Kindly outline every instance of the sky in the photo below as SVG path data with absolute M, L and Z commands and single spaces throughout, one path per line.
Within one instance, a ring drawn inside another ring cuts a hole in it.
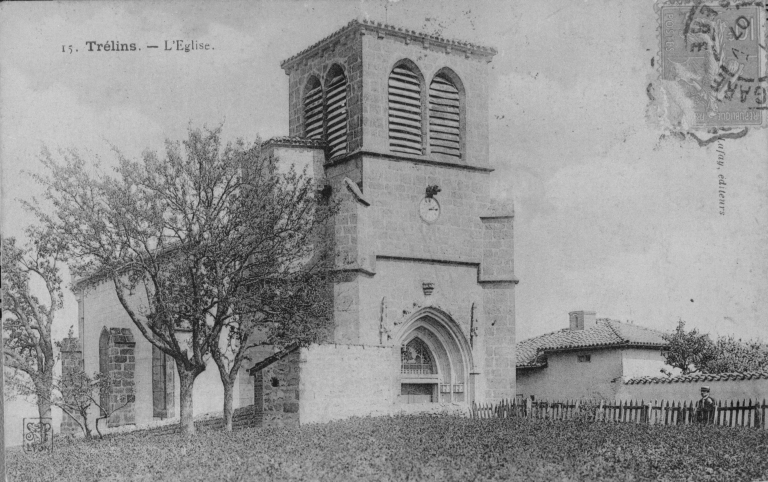
M 490 143 L 494 196 L 515 201 L 516 334 L 519 340 L 568 326 L 568 311 L 593 309 L 599 315 L 664 330 L 672 330 L 679 319 L 707 333 L 768 340 L 768 129 L 752 130 L 744 138 L 724 141 L 725 162 L 718 170 L 716 144 L 705 146 L 672 136 L 650 116 L 647 86 L 658 79 L 658 19 L 651 1 L 578 0 L 536 1 L 349 1 L 177 2 L 102 2 L 2 3 L 0 7 L 0 155 L 2 163 L 2 234 L 23 238 L 24 227 L 32 221 L 19 202 L 41 193 L 29 174 L 43 172 L 37 156 L 44 145 L 52 150 L 76 148 L 91 161 L 114 165 L 113 145 L 129 157 L 138 157 L 144 149 L 162 150 L 164 139 L 183 139 L 189 126 L 224 124 L 224 137 L 249 139 L 288 135 L 288 80 L 279 63 L 357 18 L 366 18 L 420 31 L 497 47 L 498 53 L 491 64 Z M 214 50 L 185 52 L 143 49 L 177 39 L 209 43 Z M 76 321 L 76 300 L 69 294 L 53 333 L 61 338 Z M 136 43 L 141 52 L 87 52 L 87 41 L 106 42 Z M 718 175 L 726 178 L 725 215 L 719 214 Z

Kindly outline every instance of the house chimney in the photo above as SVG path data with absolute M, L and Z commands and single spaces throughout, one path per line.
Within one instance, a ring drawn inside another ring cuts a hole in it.
M 581 330 L 593 328 L 597 325 L 596 320 L 596 312 L 592 311 L 575 311 L 569 313 L 569 318 L 570 324 L 569 326 L 570 330 Z

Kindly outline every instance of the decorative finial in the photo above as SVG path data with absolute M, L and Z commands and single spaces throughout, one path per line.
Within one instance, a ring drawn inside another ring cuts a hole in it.
M 426 197 L 431 198 L 438 194 L 442 190 L 436 185 L 429 185 L 426 189 Z

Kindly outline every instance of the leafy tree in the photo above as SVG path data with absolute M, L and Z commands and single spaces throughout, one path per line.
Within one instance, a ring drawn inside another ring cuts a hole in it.
M 19 247 L 15 238 L 2 238 L 2 305 L 3 351 L 4 365 L 16 371 L 8 386 L 25 396 L 30 395 L 36 398 L 39 417 L 48 419 L 51 415 L 51 397 L 54 368 L 56 361 L 51 335 L 51 327 L 56 314 L 63 306 L 62 280 L 59 266 L 66 260 L 64 241 L 50 232 L 30 227 L 26 234 L 33 242 L 23 247 Z M 48 299 L 41 299 L 33 293 L 35 284 L 41 286 L 40 291 Z
M 670 334 L 665 334 L 664 338 L 669 344 L 669 348 L 664 354 L 666 363 L 671 366 L 682 370 L 682 374 L 701 373 L 717 373 L 768 370 L 768 346 L 757 341 L 749 341 L 745 342 L 732 336 L 720 337 L 714 341 L 706 334 L 702 334 L 696 329 L 686 332 L 685 327 L 685 322 L 680 320 L 675 331 Z
M 191 129 L 184 143 L 167 141 L 163 160 L 154 152 L 145 152 L 140 161 L 130 161 L 119 153 L 115 178 L 91 169 L 75 150 L 62 153 L 63 163 L 56 162 L 47 150 L 42 157 L 50 175 L 36 177 L 46 188 L 45 197 L 53 206 L 52 214 L 35 202 L 28 204 L 42 222 L 66 242 L 71 251 L 73 275 L 85 277 L 84 287 L 105 281 L 111 283 L 124 310 L 144 337 L 175 361 L 180 380 L 180 413 L 183 432 L 194 433 L 192 392 L 195 378 L 205 370 L 208 357 L 219 358 L 219 349 L 233 333 L 247 344 L 256 324 L 241 320 L 261 320 L 267 311 L 255 309 L 264 301 L 260 291 L 252 288 L 262 283 L 293 280 L 304 270 L 317 231 L 323 227 L 330 214 L 329 204 L 317 203 L 313 182 L 304 173 L 278 171 L 277 160 L 262 156 L 258 144 L 250 146 L 241 141 L 221 146 L 221 128 L 210 130 Z M 229 371 L 219 369 L 225 386 L 239 367 L 236 357 Z
M 664 334 L 663 337 L 669 345 L 668 349 L 664 354 L 666 364 L 681 370 L 683 375 L 697 372 L 714 358 L 715 354 L 713 348 L 712 341 L 708 334 L 701 334 L 696 328 L 687 333 L 685 330 L 685 322 L 680 320 L 674 332 L 670 334 Z
M 720 337 L 713 343 L 714 358 L 706 363 L 702 368 L 702 372 L 707 373 L 716 373 L 739 372 L 768 370 L 768 345 L 753 340 L 743 341 L 732 336 Z

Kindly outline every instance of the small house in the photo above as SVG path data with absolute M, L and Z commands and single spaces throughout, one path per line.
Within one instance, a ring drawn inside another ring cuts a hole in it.
M 584 399 L 614 399 L 622 381 L 628 378 L 659 375 L 661 369 L 666 366 L 662 352 L 667 346 L 661 332 L 630 323 L 625 323 L 608 319 L 597 319 L 595 311 L 576 311 L 569 313 L 569 327 L 519 342 L 516 347 L 516 364 L 517 396 L 539 400 Z

